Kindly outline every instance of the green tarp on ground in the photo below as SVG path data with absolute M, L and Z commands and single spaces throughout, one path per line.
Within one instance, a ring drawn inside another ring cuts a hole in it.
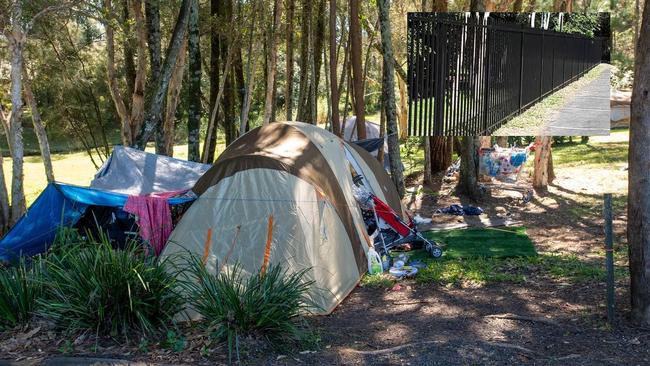
M 536 256 L 537 254 L 532 242 L 526 233 L 526 227 L 501 227 L 497 228 L 477 228 L 457 229 L 442 231 L 431 231 L 422 233 L 426 238 L 431 239 L 442 244 L 444 251 L 443 258 L 461 258 L 494 257 L 500 258 L 513 257 Z

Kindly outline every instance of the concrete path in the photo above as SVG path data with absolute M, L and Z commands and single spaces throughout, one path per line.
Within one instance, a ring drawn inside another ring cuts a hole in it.
M 579 91 L 560 109 L 551 116 L 548 123 L 542 129 L 541 135 L 550 136 L 584 136 L 609 135 L 610 131 L 610 78 L 611 70 L 608 66 L 596 79 L 592 81 Z

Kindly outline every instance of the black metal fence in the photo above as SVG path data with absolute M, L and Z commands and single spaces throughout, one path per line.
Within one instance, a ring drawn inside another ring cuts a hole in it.
M 489 135 L 511 118 L 549 94 L 575 80 L 600 63 L 608 41 L 604 39 L 503 24 L 486 23 L 482 15 L 474 13 L 459 20 L 433 13 L 408 13 L 408 24 L 409 136 L 474 136 Z

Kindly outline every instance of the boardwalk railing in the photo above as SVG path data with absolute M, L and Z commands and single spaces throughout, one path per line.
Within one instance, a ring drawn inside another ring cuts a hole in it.
M 457 19 L 433 13 L 408 13 L 408 46 L 409 136 L 474 136 L 489 135 L 511 118 L 546 96 L 575 80 L 600 63 L 606 43 L 604 39 L 510 25 L 486 23 L 482 16 L 475 14 Z

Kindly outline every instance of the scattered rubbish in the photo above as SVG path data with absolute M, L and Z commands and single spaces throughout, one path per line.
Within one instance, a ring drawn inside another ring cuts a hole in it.
M 461 216 L 466 215 L 479 215 L 484 212 L 482 208 L 469 205 L 465 206 L 454 204 L 447 207 L 440 209 L 436 210 L 435 213 L 439 213 L 453 215 Z
M 432 223 L 432 219 L 428 218 L 424 218 L 417 214 L 414 218 L 413 216 L 413 221 L 414 221 L 416 225 Z
M 368 250 L 367 254 L 368 264 L 368 269 L 370 274 L 377 274 L 382 273 L 383 269 L 382 270 L 383 266 L 382 261 L 379 255 L 372 246 Z

